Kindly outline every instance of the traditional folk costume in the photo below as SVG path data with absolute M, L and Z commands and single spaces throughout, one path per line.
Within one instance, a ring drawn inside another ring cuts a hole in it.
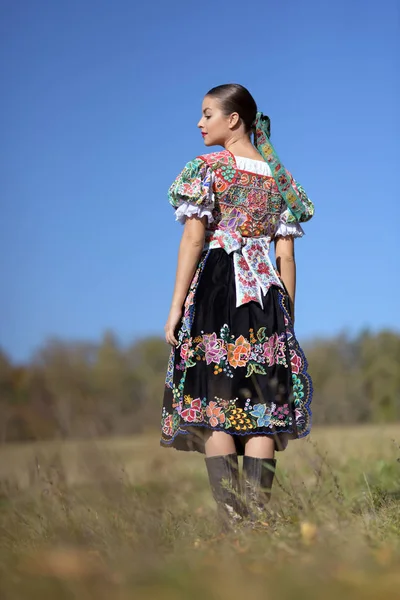
M 315 209 L 303 189 L 282 165 L 270 141 L 270 120 L 258 112 L 256 126 L 256 147 L 265 161 L 238 157 L 226 150 L 200 156 L 188 163 L 169 189 L 169 200 L 175 211 L 176 219 L 183 224 L 189 216 L 208 217 L 205 245 L 183 307 L 183 316 L 177 333 L 178 345 L 171 350 L 167 373 L 162 414 L 162 430 L 161 445 L 178 449 L 204 452 L 205 429 L 223 431 L 233 436 L 238 454 L 243 454 L 245 435 L 273 435 L 277 451 L 284 449 L 289 439 L 304 437 L 309 433 L 311 424 L 312 381 L 307 371 L 307 362 L 294 334 L 288 294 L 269 256 L 271 241 L 280 236 L 302 237 L 303 232 L 300 222 L 309 221 Z

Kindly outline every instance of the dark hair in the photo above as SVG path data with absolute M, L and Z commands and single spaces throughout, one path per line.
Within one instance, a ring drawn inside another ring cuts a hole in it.
M 220 101 L 223 112 L 227 116 L 234 112 L 238 113 L 244 124 L 247 132 L 251 130 L 256 117 L 257 109 L 257 105 L 254 99 L 248 90 L 240 84 L 223 84 L 213 88 L 205 95 L 215 97 Z

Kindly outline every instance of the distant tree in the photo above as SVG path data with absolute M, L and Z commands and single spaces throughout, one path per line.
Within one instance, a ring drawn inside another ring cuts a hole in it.
M 128 349 L 129 362 L 135 373 L 138 379 L 138 383 L 140 418 L 145 426 L 154 426 L 161 417 L 161 407 L 167 366 L 170 348 L 165 341 L 157 337 L 153 337 L 138 341 Z
M 163 391 L 170 348 L 163 339 L 156 337 L 143 338 L 124 348 L 111 331 L 106 331 L 100 343 L 68 342 L 52 338 L 36 351 L 29 363 L 14 365 L 5 352 L 0 349 L 0 443 L 17 440 L 86 437 L 109 435 L 128 435 L 159 426 Z M 400 420 L 400 335 L 392 331 L 371 332 L 364 331 L 352 340 L 345 333 L 329 339 L 317 339 L 309 342 L 305 348 L 314 385 L 313 424 L 346 424 Z
M 0 443 L 4 443 L 7 438 L 7 431 L 9 420 L 12 415 L 12 404 L 14 397 L 13 367 L 8 357 L 4 351 L 0 349 Z
M 85 410 L 87 401 L 92 395 L 91 371 L 95 354 L 95 346 L 90 344 L 74 343 L 68 343 L 55 339 L 51 339 L 34 355 L 33 365 L 37 372 L 41 374 L 43 386 L 52 399 L 49 407 L 56 422 L 58 431 L 61 437 L 70 437 L 76 435 L 79 425 L 79 417 Z
M 376 422 L 388 422 L 400 419 L 400 336 L 390 331 L 383 331 L 375 335 L 364 334 L 360 340 L 361 362 L 361 371 L 365 393 L 371 402 L 372 419 Z

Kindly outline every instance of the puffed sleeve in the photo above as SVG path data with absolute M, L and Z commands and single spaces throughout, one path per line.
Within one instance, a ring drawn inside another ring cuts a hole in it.
M 275 237 L 286 237 L 290 236 L 295 238 L 304 236 L 304 232 L 299 222 L 305 222 L 311 219 L 314 213 L 314 206 L 312 202 L 308 197 L 303 187 L 298 182 L 294 180 L 293 176 L 289 173 L 291 181 L 291 185 L 301 200 L 302 211 L 298 219 L 288 207 L 281 213 L 277 228 L 275 233 Z
M 293 177 L 289 172 L 292 187 L 299 197 L 301 202 L 302 210 L 299 218 L 292 214 L 290 210 L 286 221 L 288 223 L 292 223 L 305 222 L 309 220 L 313 217 L 314 213 L 314 204 L 309 198 L 304 189 Z
M 201 158 L 197 158 L 188 162 L 171 186 L 168 193 L 168 198 L 170 203 L 174 208 L 177 221 L 184 223 L 187 217 L 197 216 L 200 218 L 206 216 L 209 224 L 214 220 L 212 214 L 214 206 L 213 181 L 213 173 L 206 163 Z

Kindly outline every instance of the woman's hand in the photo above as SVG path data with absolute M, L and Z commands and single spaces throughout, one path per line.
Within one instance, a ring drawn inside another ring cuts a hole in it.
M 175 337 L 175 332 L 176 328 L 182 317 L 182 308 L 175 307 L 171 307 L 167 322 L 164 328 L 165 332 L 165 338 L 168 343 L 173 346 L 177 346 L 178 342 Z

